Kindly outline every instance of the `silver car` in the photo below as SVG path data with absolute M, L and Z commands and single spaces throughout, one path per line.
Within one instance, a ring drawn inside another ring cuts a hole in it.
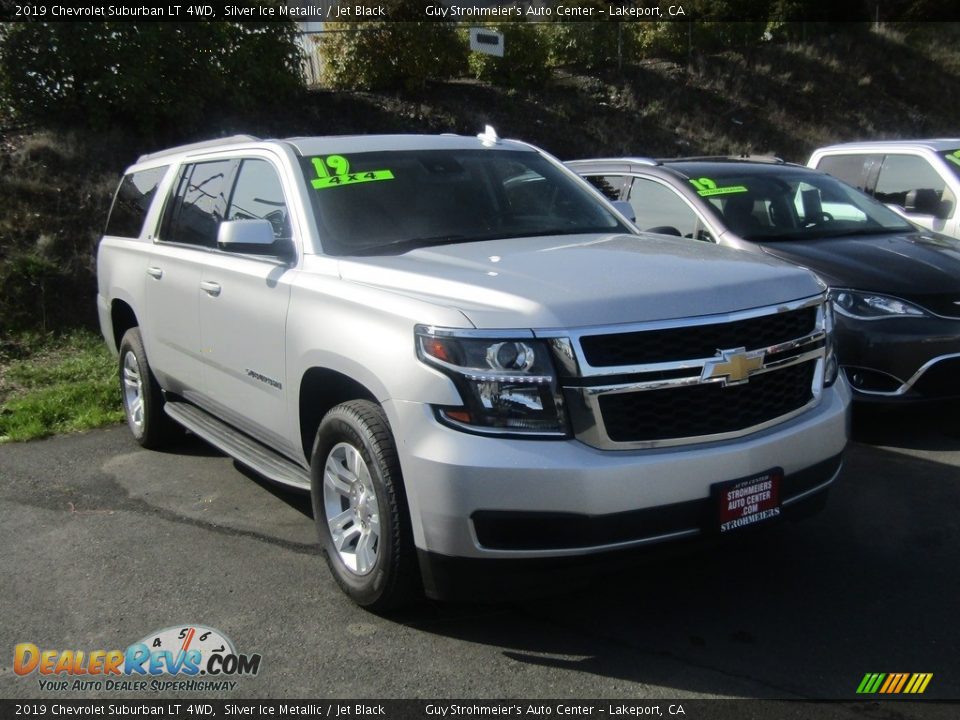
M 243 136 L 143 156 L 121 180 L 98 256 L 98 304 L 103 335 L 118 355 L 128 426 L 141 445 L 158 447 L 184 426 L 268 478 L 310 492 L 322 548 L 335 580 L 355 602 L 377 610 L 394 606 L 425 590 L 432 597 L 462 597 L 486 569 L 525 573 L 544 560 L 581 557 L 686 537 L 737 531 L 821 498 L 840 472 L 850 394 L 832 353 L 832 316 L 823 285 L 808 271 L 721 248 L 692 249 L 685 241 L 637 235 L 613 206 L 551 156 L 523 142 L 502 140 L 490 130 L 480 136 L 363 136 L 260 140 Z

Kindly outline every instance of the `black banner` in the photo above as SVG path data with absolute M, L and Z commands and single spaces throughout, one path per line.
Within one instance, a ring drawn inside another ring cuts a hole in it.
M 441 720 L 523 718 L 630 720 L 637 718 L 671 718 L 687 720 L 720 720 L 809 718 L 858 716 L 932 720 L 955 719 L 958 708 L 956 703 L 901 701 L 824 702 L 756 700 L 561 700 L 527 699 L 503 700 L 371 700 L 320 699 L 284 700 L 139 700 L 0 700 L 0 718 L 110 717 L 119 718 L 150 717 L 179 718 L 323 718 L 333 720 Z
M 155 21 L 196 22 L 211 21 L 266 22 L 291 21 L 305 23 L 390 21 L 491 22 L 522 20 L 537 22 L 846 22 L 911 22 L 960 20 L 960 4 L 952 1 L 928 2 L 921 0 L 837 0 L 827 3 L 820 0 L 794 0 L 790 2 L 772 2 L 768 0 L 742 0 L 738 2 L 719 0 L 548 0 L 543 2 L 528 0 L 261 0 L 236 0 L 232 2 L 204 0 L 194 3 L 163 2 L 159 0 L 133 0 L 129 2 L 0 0 L 0 21 L 76 22 L 81 21 Z

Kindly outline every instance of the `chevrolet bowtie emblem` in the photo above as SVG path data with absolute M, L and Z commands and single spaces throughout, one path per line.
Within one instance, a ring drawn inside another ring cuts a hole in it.
M 764 363 L 764 350 L 759 350 L 747 352 L 745 348 L 718 351 L 720 356 L 706 362 L 701 375 L 701 382 L 719 381 L 725 386 L 742 384 L 747 382 L 750 375 L 762 367 Z

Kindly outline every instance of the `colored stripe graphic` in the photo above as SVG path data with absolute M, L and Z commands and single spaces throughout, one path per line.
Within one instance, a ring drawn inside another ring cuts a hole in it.
M 923 694 L 933 677 L 933 673 L 866 673 L 856 690 L 857 694 Z
M 857 693 L 862 694 L 871 694 L 875 692 L 885 677 L 885 674 L 873 673 L 866 673 L 857 690 Z

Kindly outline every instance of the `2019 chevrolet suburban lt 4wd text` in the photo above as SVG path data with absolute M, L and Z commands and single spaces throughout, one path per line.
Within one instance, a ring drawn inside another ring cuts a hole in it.
M 831 308 L 815 275 L 771 259 L 664 237 L 638 235 L 601 195 L 552 157 L 523 142 L 501 140 L 491 131 L 479 136 L 361 136 L 272 140 L 238 137 L 142 156 L 121 180 L 98 253 L 99 313 L 105 339 L 117 352 L 129 429 L 143 446 L 157 447 L 182 425 L 269 479 L 310 491 L 323 552 L 340 587 L 359 604 L 382 610 L 425 590 L 432 598 L 456 595 L 455 567 L 528 567 L 534 559 L 582 556 L 751 525 L 825 492 L 840 471 L 850 394 L 833 357 Z

